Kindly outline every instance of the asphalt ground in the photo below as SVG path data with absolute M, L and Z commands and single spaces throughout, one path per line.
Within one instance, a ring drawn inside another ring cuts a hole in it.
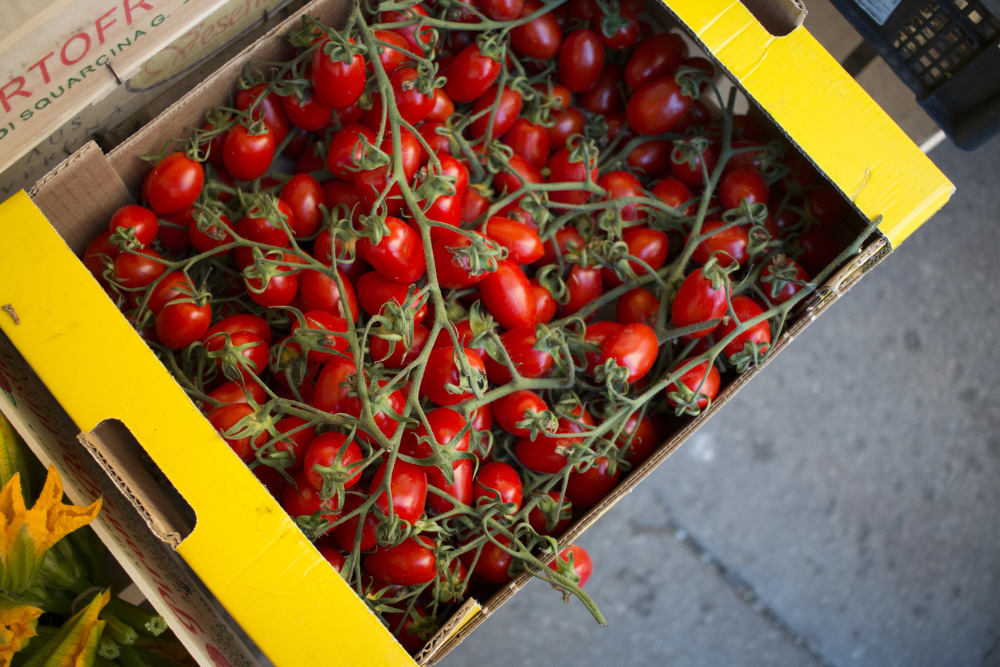
M 578 540 L 593 556 L 596 570 L 587 588 L 610 622 L 607 628 L 598 627 L 580 603 L 564 603 L 544 582 L 532 581 L 440 663 L 444 667 L 642 665 L 682 667 L 754 666 L 909 667 L 1000 666 L 1000 391 L 996 378 L 1000 363 L 1000 294 L 995 279 L 1000 242 L 1000 137 L 972 155 L 944 143 L 930 156 L 959 188 L 950 203 L 815 322 L 735 398 L 634 491 L 616 505 Z

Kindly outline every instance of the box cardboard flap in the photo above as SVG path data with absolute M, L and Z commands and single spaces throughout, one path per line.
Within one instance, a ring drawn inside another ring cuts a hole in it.
M 82 227 L 76 223 L 83 207 L 89 217 L 107 221 L 119 207 L 134 203 L 124 185 L 96 143 L 91 140 L 37 183 L 31 192 L 32 200 L 77 255 L 81 255 L 95 235 L 89 227 Z

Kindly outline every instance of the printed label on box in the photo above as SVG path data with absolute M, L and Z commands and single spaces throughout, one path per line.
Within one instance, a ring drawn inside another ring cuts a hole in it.
M 889 17 L 897 7 L 901 4 L 902 0 L 856 0 L 859 7 L 863 10 L 880 26 L 885 24 Z
M 109 92 L 107 97 L 84 108 L 65 109 L 69 106 L 55 88 L 56 102 L 46 97 L 37 101 L 47 111 L 55 111 L 53 104 L 60 104 L 59 113 L 68 113 L 61 126 L 46 137 L 32 128 L 36 118 L 34 108 L 29 104 L 23 109 L 16 106 L 20 98 L 12 93 L 16 88 L 9 83 L 0 90 L 12 111 L 5 114 L 5 107 L 0 103 L 0 155 L 0 202 L 21 189 L 28 190 L 39 179 L 88 141 L 98 138 L 105 150 L 123 140 L 176 100 L 245 44 L 244 36 L 276 25 L 280 20 L 279 11 L 293 0 L 231 0 L 145 61 L 135 75 Z M 32 124 L 20 120 L 26 113 Z M 20 115 L 14 118 L 13 109 L 20 108 Z M 26 135 L 15 140 L 15 131 Z M 0 86 L 4 83 L 4 74 L 0 72 Z M 51 79 L 53 72 L 46 70 Z

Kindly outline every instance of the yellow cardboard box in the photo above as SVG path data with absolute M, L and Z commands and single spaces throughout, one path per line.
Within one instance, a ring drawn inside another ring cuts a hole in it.
M 98 531 L 203 665 L 247 664 L 254 656 L 241 646 L 239 632 L 222 620 L 211 620 L 215 599 L 269 659 L 279 666 L 430 664 L 444 655 L 530 578 L 524 574 L 483 604 L 470 601 L 413 661 L 323 559 L 223 442 L 75 258 L 108 219 L 138 188 L 145 167 L 136 157 L 198 123 L 205 108 L 226 98 L 244 61 L 273 60 L 288 54 L 279 35 L 296 26 L 291 20 L 238 57 L 106 157 L 91 143 L 39 182 L 32 201 L 22 193 L 0 207 L 0 373 L 9 379 L 0 395 L 0 405 L 42 458 L 61 467 L 72 499 L 81 503 L 99 492 L 112 496 L 115 512 L 106 513 L 120 527 L 147 524 L 151 538 L 141 544 L 114 525 L 103 524 Z M 953 187 L 799 24 L 802 15 L 794 1 L 670 0 L 669 10 L 772 120 L 855 204 L 862 218 L 881 219 L 878 233 L 857 257 L 825 284 L 774 347 L 775 354 L 947 200 Z M 570 528 L 563 541 L 571 541 L 662 461 L 761 369 L 754 369 L 727 388 L 710 410 L 666 443 L 607 498 Z M 316 0 L 306 10 L 333 25 L 344 17 L 344 0 Z M 170 480 L 180 499 L 155 481 L 160 473 Z

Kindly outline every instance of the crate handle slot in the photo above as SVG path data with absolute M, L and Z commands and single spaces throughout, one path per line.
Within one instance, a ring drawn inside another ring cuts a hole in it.
M 105 471 L 116 486 L 131 503 L 157 537 L 175 548 L 191 533 L 196 522 L 196 517 L 193 509 L 167 480 L 165 475 L 148 455 L 125 424 L 117 419 L 106 419 L 88 433 L 81 433 L 77 438 Z

